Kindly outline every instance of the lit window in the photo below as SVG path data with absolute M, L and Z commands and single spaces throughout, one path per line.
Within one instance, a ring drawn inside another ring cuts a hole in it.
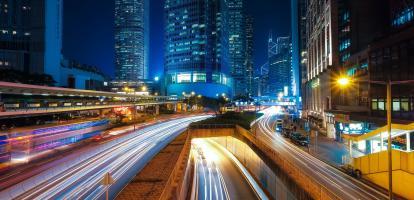
M 395 16 L 392 22 L 392 25 L 397 27 L 405 24 L 414 20 L 414 8 L 412 7 L 411 7 L 404 10 Z
M 189 73 L 181 73 L 183 74 L 178 74 L 177 77 L 177 83 L 190 83 L 191 81 L 191 74 Z
M 401 111 L 408 112 L 409 110 L 409 99 L 401 99 Z
M 204 73 L 193 73 L 193 82 L 206 82 L 206 74 Z
M 392 107 L 393 111 L 400 111 L 401 110 L 400 103 L 399 99 L 393 99 L 393 102 Z
M 371 104 L 372 107 L 372 110 L 378 110 L 378 100 L 376 99 L 372 99 L 372 104 L 371 102 L 372 106 Z
M 385 110 L 385 103 L 383 99 L 380 99 L 378 103 L 378 110 L 383 110 L 381 111 Z

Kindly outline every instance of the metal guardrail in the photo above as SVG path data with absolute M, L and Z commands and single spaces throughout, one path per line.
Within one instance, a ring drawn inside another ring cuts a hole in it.
M 227 128 L 236 128 L 236 125 L 234 124 L 192 124 L 188 127 L 191 129 L 210 129 Z

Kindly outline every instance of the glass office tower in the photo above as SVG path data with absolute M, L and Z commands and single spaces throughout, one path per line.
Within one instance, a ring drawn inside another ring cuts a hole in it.
M 18 0 L 0 0 L 0 69 L 9 69 L 21 71 L 28 73 L 47 74 L 51 75 L 55 81 L 60 82 L 60 67 L 62 44 L 62 30 L 63 0 Z
M 149 0 L 115 0 L 115 49 L 116 79 L 123 81 L 139 81 L 148 79 L 148 72 L 149 68 L 148 64 L 149 50 Z
M 167 88 L 167 94 L 172 95 L 185 96 L 190 94 L 194 94 L 212 97 L 216 97 L 222 95 L 231 96 L 231 79 L 227 77 L 228 67 L 228 45 L 227 16 L 227 7 L 224 0 L 166 0 L 165 5 L 165 62 L 165 71 Z
M 245 60 L 246 54 L 246 32 L 245 21 L 246 23 L 245 15 L 243 10 L 244 4 L 244 0 L 227 0 L 228 9 L 229 45 L 229 60 L 231 71 L 231 75 L 234 81 L 233 89 L 234 95 L 244 95 L 248 93 L 247 88 L 247 78 L 246 73 L 247 73 Z

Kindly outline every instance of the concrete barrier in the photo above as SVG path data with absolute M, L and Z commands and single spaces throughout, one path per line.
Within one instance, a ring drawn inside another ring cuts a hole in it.
M 289 162 L 283 155 L 276 151 L 265 143 L 259 140 L 250 132 L 239 126 L 234 126 L 232 128 L 225 124 L 224 128 L 220 128 L 220 126 L 202 127 L 190 127 L 185 146 L 180 156 L 179 161 L 170 177 L 162 194 L 160 199 L 186 199 L 189 192 L 188 189 L 191 188 L 192 182 L 192 177 L 193 164 L 190 158 L 191 140 L 195 138 L 234 137 L 246 143 L 249 147 L 257 149 L 260 153 L 283 172 L 300 187 L 313 199 L 328 200 L 341 199 L 336 195 L 316 180 L 307 174 L 295 165 Z M 225 147 L 235 155 L 238 151 L 243 152 L 238 145 L 230 145 Z M 245 166 L 250 170 L 254 170 L 253 164 L 249 164 L 250 166 Z M 277 191 L 277 189 L 269 188 L 267 192 Z M 219 140 L 218 144 L 223 144 Z M 247 164 L 247 162 L 242 162 L 243 164 Z M 238 159 L 242 159 L 239 156 Z
M 177 161 L 177 163 L 172 172 L 160 197 L 161 200 L 180 199 L 186 199 L 189 192 L 189 188 L 191 188 L 193 164 L 193 160 L 189 158 L 191 158 L 191 138 L 190 134 L 187 134 L 187 138 L 182 151 Z

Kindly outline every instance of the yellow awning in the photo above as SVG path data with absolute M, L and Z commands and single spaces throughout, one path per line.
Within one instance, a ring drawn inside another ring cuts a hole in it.
M 365 140 L 369 138 L 374 137 L 381 134 L 382 133 L 387 132 L 387 126 L 383 126 L 383 127 L 377 129 L 365 134 L 361 135 L 356 135 L 358 136 L 352 135 L 343 135 L 344 138 L 349 140 L 356 141 L 360 141 Z M 392 124 L 392 130 L 414 130 L 414 123 L 410 123 L 412 124 Z

